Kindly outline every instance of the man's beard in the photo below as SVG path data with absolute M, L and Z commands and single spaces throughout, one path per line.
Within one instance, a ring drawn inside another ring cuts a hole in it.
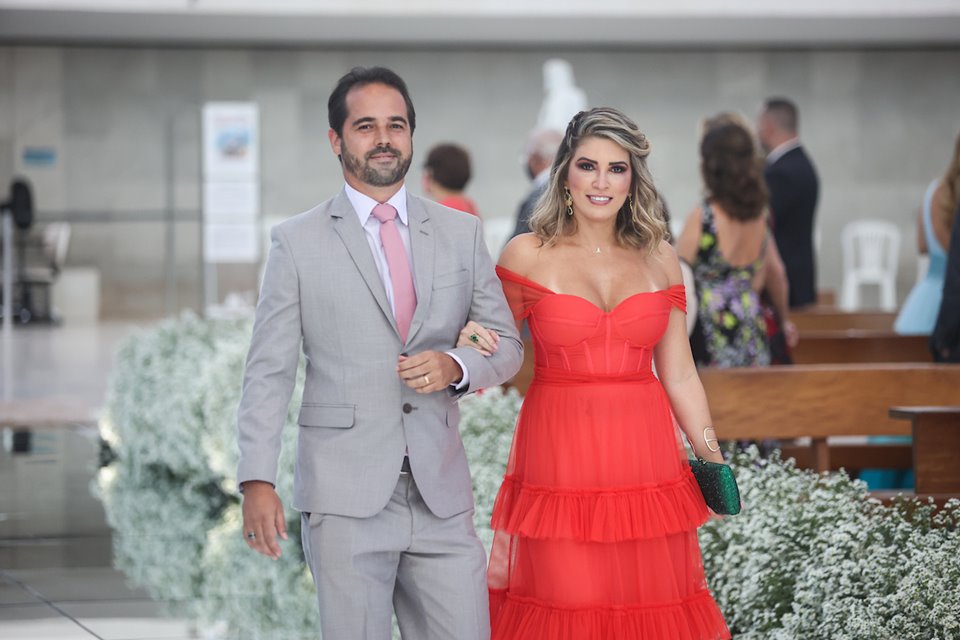
M 404 158 L 399 150 L 389 147 L 383 147 L 374 149 L 366 153 L 363 162 L 349 151 L 345 144 L 341 144 L 341 156 L 345 169 L 365 184 L 377 187 L 381 187 L 393 185 L 403 180 L 411 165 L 412 157 Z M 370 158 L 375 155 L 380 155 L 385 153 L 393 155 L 399 160 L 395 168 L 376 168 L 370 164 Z

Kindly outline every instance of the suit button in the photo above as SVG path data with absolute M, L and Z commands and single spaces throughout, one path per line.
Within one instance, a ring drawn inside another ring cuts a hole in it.
M 404 403 L 402 407 L 402 411 L 407 414 L 411 413 L 413 411 L 414 407 L 409 403 Z

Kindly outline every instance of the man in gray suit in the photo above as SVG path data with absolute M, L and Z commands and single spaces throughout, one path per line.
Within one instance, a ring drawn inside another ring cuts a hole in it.
M 328 102 L 331 146 L 340 159 L 346 184 L 337 196 L 276 226 L 263 280 L 238 414 L 240 455 L 238 478 L 243 491 L 244 532 L 250 548 L 275 559 L 281 552 L 277 537 L 286 539 L 283 506 L 274 490 L 282 429 L 302 343 L 308 367 L 300 412 L 293 506 L 302 513 L 302 544 L 317 587 L 323 640 L 384 640 L 391 636 L 391 610 L 395 610 L 403 637 L 419 640 L 488 638 L 489 630 L 484 551 L 472 527 L 473 500 L 469 470 L 458 428 L 458 397 L 471 390 L 496 385 L 512 377 L 522 361 L 522 347 L 488 253 L 478 219 L 406 193 L 403 180 L 411 161 L 415 112 L 403 80 L 389 69 L 357 67 L 340 79 Z M 489 358 L 471 348 L 452 348 L 469 318 L 500 335 L 499 346 Z

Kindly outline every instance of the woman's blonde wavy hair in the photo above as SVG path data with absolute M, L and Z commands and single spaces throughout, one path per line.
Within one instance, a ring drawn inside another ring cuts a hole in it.
M 566 214 L 565 186 L 569 169 L 579 144 L 586 138 L 593 137 L 611 140 L 628 152 L 632 176 L 630 194 L 618 213 L 616 224 L 616 240 L 620 245 L 653 250 L 668 236 L 661 200 L 646 164 L 646 158 L 650 152 L 650 145 L 646 137 L 632 120 L 616 109 L 601 107 L 577 113 L 569 124 L 552 166 L 548 186 L 538 202 L 529 222 L 530 228 L 546 246 L 553 245 L 560 237 L 572 234 L 576 229 L 576 218 Z

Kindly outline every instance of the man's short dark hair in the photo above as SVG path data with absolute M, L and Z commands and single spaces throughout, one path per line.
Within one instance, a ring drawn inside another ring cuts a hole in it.
M 342 137 L 343 126 L 347 117 L 346 97 L 351 89 L 372 84 L 381 84 L 394 88 L 403 96 L 407 109 L 407 118 L 411 133 L 415 130 L 415 110 L 405 82 L 400 76 L 391 70 L 383 67 L 355 67 L 341 77 L 329 97 L 328 102 L 328 120 L 330 128 Z
M 764 106 L 765 113 L 770 116 L 779 128 L 787 132 L 796 133 L 798 129 L 798 110 L 794 102 L 786 98 L 780 97 L 774 97 L 766 100 Z
M 471 176 L 471 169 L 469 156 L 466 150 L 456 144 L 439 144 L 431 149 L 427 156 L 424 167 L 430 170 L 432 179 L 444 188 L 453 191 L 463 191 Z

